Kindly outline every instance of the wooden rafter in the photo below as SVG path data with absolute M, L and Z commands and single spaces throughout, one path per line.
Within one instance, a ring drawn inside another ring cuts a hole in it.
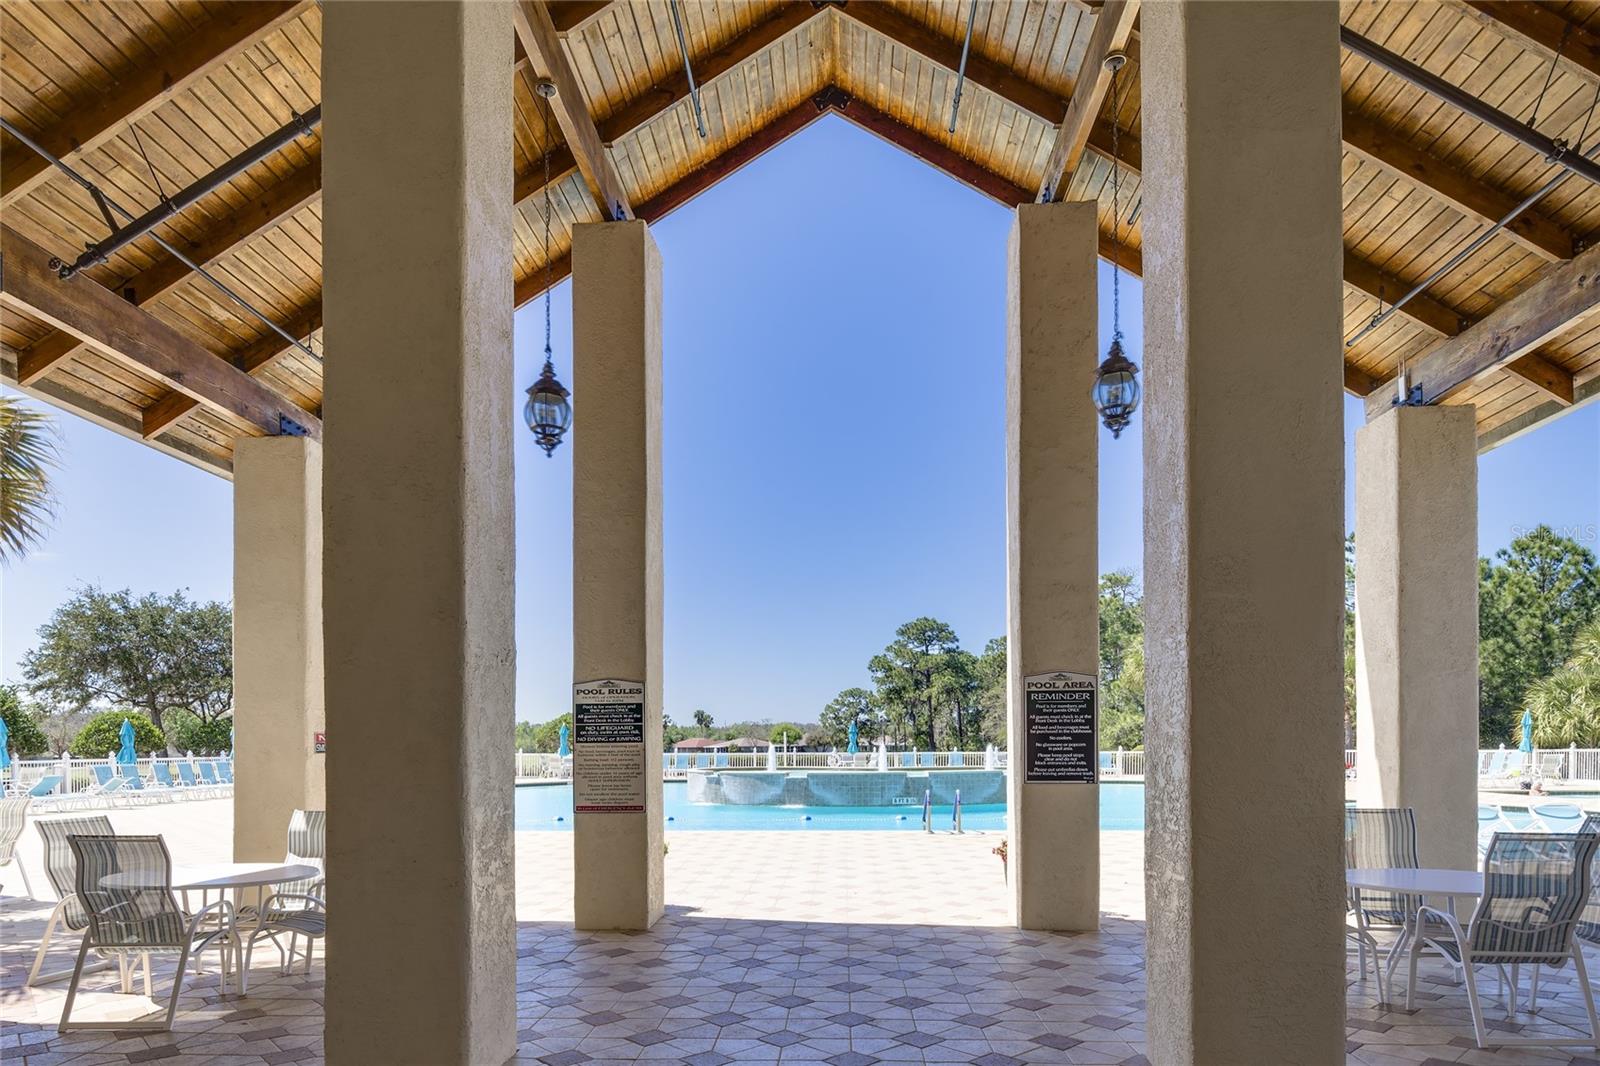
M 1565 67 L 1593 83 L 1600 79 L 1600 36 L 1583 26 L 1566 19 L 1549 5 L 1528 0 L 1453 0 L 1454 4 L 1480 23 L 1511 39 L 1517 44 L 1548 62 L 1557 59 Z
M 961 42 L 953 40 L 884 3 L 865 3 L 836 9 L 839 17 L 851 20 L 953 74 L 960 66 Z M 1049 89 L 1030 81 L 1007 66 L 971 52 L 966 67 L 967 80 L 1049 125 L 1056 126 L 1070 108 L 1070 102 Z M 1088 142 L 1090 148 L 1108 160 L 1111 156 L 1111 123 L 1099 119 L 1093 125 Z M 1121 161 L 1135 171 L 1141 168 L 1140 142 L 1129 130 L 1119 131 Z
M 564 35 L 581 31 L 586 26 L 611 6 L 611 0 L 560 0 L 549 5 L 552 22 L 557 32 Z
M 1488 184 L 1455 166 L 1413 145 L 1406 137 L 1365 115 L 1347 108 L 1343 116 L 1343 141 L 1350 149 L 1425 189 L 1460 212 L 1482 224 L 1493 224 L 1510 213 L 1522 199 Z M 1551 262 L 1570 258 L 1574 255 L 1574 236 L 1534 209 L 1526 210 L 1502 231 L 1517 244 Z
M 221 226 L 207 232 L 200 240 L 183 249 L 185 255 L 205 268 L 321 198 L 321 169 L 319 157 L 235 211 Z M 79 338 L 59 330 L 34 343 L 18 357 L 18 383 L 31 386 L 84 348 Z M 132 302 L 142 307 L 153 303 L 195 275 L 183 262 L 169 255 L 117 287 L 132 294 Z
M 170 428 L 199 404 L 192 397 L 175 390 L 160 398 L 142 413 L 142 436 L 148 441 Z M 269 333 L 233 355 L 231 363 L 245 373 L 253 375 L 272 365 L 293 349 L 277 334 Z M 322 327 L 322 307 L 320 298 L 282 325 L 284 329 L 303 344 Z
M 556 86 L 556 96 L 550 101 L 552 110 L 577 167 L 582 174 L 602 218 L 614 220 L 633 218 L 631 205 L 590 114 L 580 83 L 561 46 L 561 38 L 551 18 L 547 5 L 535 0 L 515 0 L 512 6 L 516 34 L 537 75 L 550 80 Z
M 156 53 L 155 62 L 141 66 L 93 102 L 73 108 L 57 126 L 39 132 L 36 138 L 47 150 L 68 161 L 82 153 L 97 148 L 164 102 L 193 85 L 197 80 L 312 6 L 314 0 L 263 0 L 251 3 L 219 4 L 213 17 L 188 37 Z M 10 207 L 48 180 L 52 167 L 46 160 L 8 139 L 0 185 L 0 207 Z
M 1104 64 L 1108 56 L 1125 48 L 1138 14 L 1139 0 L 1106 0 L 1101 9 L 1079 68 L 1079 74 L 1067 112 L 1059 127 L 1048 156 L 1037 197 L 1037 202 L 1050 202 L 1061 199 L 1070 184 L 1112 81 L 1112 73 Z
M 285 418 L 312 435 L 320 435 L 320 420 L 153 316 L 83 276 L 62 282 L 50 265 L 51 254 L 7 226 L 0 226 L 0 303 L 73 334 L 118 361 L 159 380 L 229 419 L 239 419 L 267 434 L 281 433 Z
M 1453 336 L 1409 364 L 1410 384 L 1422 387 L 1424 401 L 1432 403 L 1447 397 L 1480 376 L 1501 369 L 1509 370 L 1553 397 L 1571 404 L 1575 398 L 1571 375 L 1547 361 L 1529 362 L 1539 347 L 1600 311 L 1600 245 L 1567 262 L 1549 267 L 1535 283 L 1468 328 Z M 1385 410 L 1392 400 L 1385 390 L 1367 398 L 1367 411 L 1369 418 Z

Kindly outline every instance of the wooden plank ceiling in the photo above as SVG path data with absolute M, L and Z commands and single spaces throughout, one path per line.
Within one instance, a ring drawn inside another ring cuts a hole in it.
M 553 212 L 549 277 L 564 279 L 572 224 L 611 217 L 657 219 L 825 114 L 843 117 L 1003 203 L 1086 198 L 1101 204 L 1102 254 L 1134 273 L 1141 269 L 1138 0 L 979 0 L 957 129 L 947 128 L 969 8 L 966 0 L 815 3 L 790 0 L 687 0 L 680 6 L 707 133 L 700 137 L 667 0 L 544 3 L 516 0 L 515 274 L 518 305 L 541 294 L 548 271 L 541 244 L 547 147 Z M 297 341 L 296 347 L 145 236 L 67 284 L 67 305 L 21 271 L 0 299 L 0 375 L 8 382 L 226 477 L 235 437 L 270 432 L 279 418 L 315 433 L 322 399 L 320 137 L 313 132 L 261 161 L 158 228 L 160 235 Z M 78 0 L 9 0 L 0 14 L 0 115 L 139 215 L 320 102 L 321 12 L 314 0 Z M 1600 187 L 1573 175 L 1345 352 L 1346 386 L 1381 410 L 1402 360 L 1447 403 L 1474 403 L 1484 448 L 1532 427 L 1600 390 L 1600 327 L 1587 248 L 1600 226 Z M 1559 171 L 1558 164 L 1349 51 L 1342 66 L 1346 337 L 1438 268 Z M 1587 148 L 1600 142 L 1600 3 L 1345 2 L 1343 24 L 1546 134 Z M 109 231 L 89 195 L 9 134 L 0 137 L 6 259 L 39 251 L 69 259 Z M 1110 178 L 1114 126 L 1125 174 L 1119 218 L 1112 218 Z M 1102 60 L 1113 47 L 1129 55 L 1113 100 Z M 536 93 L 541 77 L 561 87 L 548 120 Z

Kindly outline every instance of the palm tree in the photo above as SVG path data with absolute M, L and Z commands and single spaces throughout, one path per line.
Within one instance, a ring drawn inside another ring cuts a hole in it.
M 1574 640 L 1571 656 L 1565 666 L 1531 686 L 1526 697 L 1526 707 L 1534 715 L 1536 741 L 1539 746 L 1552 748 L 1570 746 L 1591 747 L 1600 745 L 1600 620 L 1595 620 L 1579 631 Z
M 54 424 L 45 413 L 23 403 L 16 396 L 0 395 L 0 562 L 14 562 L 44 540 L 55 513 L 56 504 L 51 477 L 59 465 L 58 435 Z

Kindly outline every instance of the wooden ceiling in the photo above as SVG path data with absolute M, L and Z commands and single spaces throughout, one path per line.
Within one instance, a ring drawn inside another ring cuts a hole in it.
M 543 292 L 544 117 L 533 86 L 545 76 L 559 85 L 549 146 L 554 229 L 549 276 L 565 278 L 571 225 L 613 217 L 657 219 L 827 113 L 844 117 L 1007 205 L 1051 197 L 1099 202 L 1104 255 L 1136 274 L 1142 265 L 1138 5 L 1124 0 L 979 0 L 958 123 L 946 130 L 967 23 L 967 0 L 851 0 L 847 3 L 687 0 L 680 7 L 707 133 L 700 137 L 668 0 L 518 3 L 516 21 L 515 292 L 519 305 Z M 89 194 L 9 134 L 0 137 L 0 201 L 4 226 L 0 372 L 5 381 L 226 477 L 235 438 L 285 426 L 320 432 L 321 350 L 320 138 L 314 131 L 236 176 L 156 231 L 310 351 L 294 346 L 145 236 L 68 283 L 49 277 L 48 258 L 71 259 L 110 230 Z M 0 11 L 0 115 L 138 215 L 320 103 L 321 10 L 313 0 L 9 0 Z M 1600 254 L 1585 252 L 1600 227 L 1600 186 L 1574 174 L 1380 326 L 1345 348 L 1346 388 L 1383 407 L 1402 359 L 1448 403 L 1475 403 L 1482 447 L 1508 439 L 1600 392 L 1600 322 L 1588 283 Z M 1346 337 L 1465 247 L 1562 168 L 1519 142 L 1348 50 L 1342 65 Z M 1600 144 L 1600 3 L 1362 2 L 1342 4 L 1344 25 L 1550 136 Z M 1114 103 L 1101 57 L 1118 46 L 1130 56 Z M 1125 169 L 1119 219 L 1111 217 L 1112 127 Z

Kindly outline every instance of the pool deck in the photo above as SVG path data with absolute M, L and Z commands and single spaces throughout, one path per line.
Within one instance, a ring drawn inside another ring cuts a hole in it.
M 668 832 L 668 915 L 648 934 L 580 934 L 571 930 L 571 835 L 518 832 L 519 1064 L 672 1062 L 708 1066 L 744 1061 L 864 1066 L 874 1063 L 1144 1063 L 1143 834 L 1102 833 L 1103 927 L 1097 934 L 1022 933 L 1005 925 L 1005 883 L 992 847 L 1001 836 L 858 832 Z M 0 921 L 0 1060 L 31 1066 L 160 1062 L 250 1066 L 321 1062 L 322 957 L 309 975 L 278 976 L 271 950 L 257 954 L 247 999 L 218 996 L 214 971 L 186 988 L 172 1034 L 54 1033 L 64 993 L 61 983 L 28 990 L 22 983 L 50 904 L 7 897 Z M 1472 1044 L 1464 992 L 1439 964 L 1427 961 L 1416 1013 L 1380 1004 L 1352 972 L 1348 997 L 1346 1061 L 1364 1066 L 1597 1062 L 1554 1049 L 1480 1053 Z M 112 811 L 121 832 L 162 831 L 179 863 L 227 859 L 232 803 L 211 801 Z M 1503 1022 L 1503 1010 L 1491 1014 L 1491 1027 L 1567 1033 L 1581 1010 L 1570 973 L 1546 974 L 1540 1013 Z M 130 1018 L 148 1008 L 148 1000 L 117 994 L 104 972 L 87 979 L 79 1002 L 85 1018 Z M 24 836 L 29 873 L 39 869 L 36 832 Z M 158 962 L 157 994 L 166 981 Z

